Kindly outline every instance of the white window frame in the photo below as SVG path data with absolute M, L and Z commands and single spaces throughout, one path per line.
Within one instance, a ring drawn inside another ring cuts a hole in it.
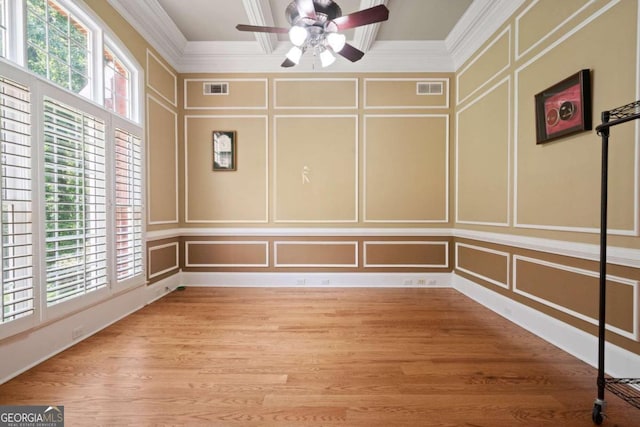
M 50 0 L 57 3 L 87 28 L 90 33 L 90 47 L 89 45 L 90 54 L 88 66 L 88 78 L 90 82 L 90 95 L 86 98 L 92 100 L 98 104 L 102 104 L 102 94 L 100 89 L 102 85 L 101 56 L 103 41 L 103 32 L 96 22 L 96 20 L 91 18 L 88 13 L 71 0 Z M 26 31 L 28 15 L 27 10 L 27 0 L 13 0 L 20 2 L 23 15 L 23 27 L 20 35 L 22 48 L 22 57 L 20 63 L 28 69 L 28 65 L 26 60 L 27 42 Z M 96 52 L 100 52 L 100 58 L 96 58 Z M 69 90 L 66 87 L 62 86 L 65 90 Z
M 54 195 L 70 183 L 75 190 L 68 194 L 75 198 L 73 220 L 61 220 L 55 215 L 50 222 L 45 218 L 45 264 L 55 260 L 55 267 L 51 275 L 57 285 L 63 285 L 62 299 L 47 300 L 48 306 L 54 305 L 68 299 L 74 299 L 108 286 L 109 279 L 107 266 L 108 244 L 107 227 L 108 223 L 107 154 L 107 143 L 106 124 L 102 117 L 89 113 L 86 108 L 77 108 L 46 95 L 44 103 L 52 106 L 52 127 L 49 138 L 44 138 L 43 153 L 45 167 L 44 178 L 44 189 L 45 199 L 49 194 L 47 187 L 51 185 Z M 66 242 L 79 244 L 73 248 L 72 265 L 67 264 L 69 258 L 60 252 L 67 252 Z M 46 208 L 52 207 L 57 210 L 68 205 L 57 198 L 51 204 L 45 203 Z M 76 178 L 65 182 L 60 188 L 58 178 L 67 177 L 70 170 L 77 174 Z M 97 283 L 87 283 L 87 279 L 94 275 L 87 274 L 92 270 L 97 273 Z M 70 167 L 60 166 L 60 162 L 72 158 L 74 166 Z M 62 246 L 51 250 L 47 245 L 62 241 Z M 76 224 L 73 229 L 60 226 L 66 223 Z M 53 239 L 49 240 L 47 234 L 56 229 Z M 65 277 L 72 270 L 74 280 L 69 282 L 70 277 Z M 66 119 L 67 113 L 75 116 L 70 122 Z M 72 293 L 66 296 L 64 290 L 71 287 Z M 49 290 L 49 277 L 47 273 L 47 294 Z M 45 120 L 45 129 L 49 128 L 49 121 Z M 68 231 L 74 231 L 73 236 L 66 235 Z M 47 180 L 50 175 L 53 179 L 50 184 Z M 52 147 L 52 152 L 47 151 L 47 147 Z M 47 157 L 51 157 L 52 162 L 47 162 Z M 53 171 L 47 174 L 49 167 Z M 49 231 L 49 225 L 54 227 Z
M 8 26 L 9 18 L 9 8 L 7 0 L 0 0 L 0 6 L 1 4 L 4 11 L 4 19 L 0 19 L 0 25 L 4 34 L 3 41 L 4 39 L 4 45 L 0 46 L 3 49 L 0 53 L 4 52 L 4 54 L 0 56 L 6 57 L 8 55 L 7 50 L 8 52 L 8 48 L 9 24 Z
M 145 204 L 146 197 L 145 174 L 144 165 L 146 164 L 144 144 L 144 140 L 140 128 L 130 121 L 114 113 L 111 122 L 108 127 L 109 137 L 108 141 L 115 141 L 115 132 L 117 128 L 137 136 L 141 142 L 141 161 L 142 169 L 140 178 L 142 186 L 141 189 L 142 216 L 141 220 L 142 232 L 142 277 L 146 279 L 146 261 L 145 238 L 146 217 Z M 110 263 L 110 275 L 112 282 L 112 289 L 117 292 L 134 287 L 140 284 L 140 276 L 126 279 L 118 282 L 117 275 L 116 239 L 114 237 L 108 243 L 111 256 Z M 108 155 L 109 161 L 108 166 L 111 170 L 110 179 L 110 188 L 108 190 L 112 197 L 110 213 L 111 217 L 109 223 L 108 232 L 110 236 L 115 236 L 116 231 L 116 222 L 115 215 L 116 211 L 115 194 L 116 188 L 115 165 L 115 150 L 109 150 Z
M 34 87 L 39 82 L 34 77 L 20 69 L 14 67 L 4 60 L 2 60 L 2 73 L 3 77 L 13 80 L 25 86 L 29 87 L 31 104 L 30 107 L 32 148 L 31 152 L 32 176 L 32 214 L 35 218 L 39 208 L 38 203 L 39 198 L 38 179 L 39 171 L 36 165 L 37 163 L 38 149 L 33 142 L 37 131 L 35 123 L 35 116 L 38 112 Z M 32 234 L 33 240 L 32 245 L 33 257 L 33 306 L 34 310 L 30 315 L 24 316 L 0 325 L 0 340 L 24 331 L 36 326 L 40 320 L 41 316 L 41 301 L 42 297 L 39 286 L 40 281 L 39 258 L 37 242 L 39 227 L 38 222 L 34 220 L 32 227 Z
M 121 62 L 126 65 L 131 75 L 131 111 L 126 119 L 141 126 L 144 115 L 143 96 L 142 91 L 144 87 L 142 73 L 143 68 L 103 21 L 80 0 L 54 0 L 79 20 L 91 33 L 91 56 L 89 66 L 89 71 L 91 83 L 91 95 L 89 99 L 100 106 L 104 106 L 104 65 L 103 61 L 104 47 L 106 46 L 116 54 Z M 26 7 L 26 0 L 0 0 L 7 2 L 8 21 L 7 50 L 5 58 L 30 72 L 27 68 L 26 55 L 26 22 L 27 18 Z
M 146 228 L 146 188 L 145 153 L 146 139 L 142 120 L 144 116 L 142 68 L 126 48 L 99 18 L 79 0 L 55 0 L 93 32 L 92 38 L 92 100 L 86 99 L 26 69 L 26 0 L 7 0 L 9 8 L 9 30 L 7 55 L 0 59 L 0 74 L 28 87 L 31 93 L 31 133 L 33 140 L 32 158 L 33 172 L 32 176 L 33 216 L 34 313 L 0 325 L 0 339 L 20 333 L 56 319 L 61 318 L 106 300 L 120 293 L 146 284 L 147 256 L 144 245 Z M 51 98 L 105 121 L 107 184 L 107 248 L 109 260 L 107 267 L 109 282 L 107 287 L 47 307 L 46 294 L 45 242 L 44 159 L 44 146 L 36 142 L 43 140 L 44 97 Z M 140 138 L 142 150 L 141 174 L 142 186 L 142 270 L 140 274 L 117 283 L 115 267 L 115 152 L 113 148 L 116 128 L 120 128 Z M 131 108 L 130 117 L 124 117 L 104 107 L 103 55 L 105 43 L 129 69 L 131 76 Z
M 8 25 L 7 32 L 7 43 L 5 55 L 5 58 L 21 66 L 24 66 L 24 39 L 23 35 L 25 32 L 23 8 L 23 0 L 2 0 L 6 2 L 7 23 Z
M 139 100 L 142 87 L 140 67 L 133 63 L 130 54 L 126 54 L 120 47 L 121 44 L 115 42 L 113 37 L 105 34 L 104 39 L 104 43 L 102 48 L 100 57 L 103 62 L 104 51 L 105 47 L 112 51 L 119 61 L 126 67 L 130 74 L 129 82 L 130 98 L 130 110 L 127 116 L 120 116 L 135 123 L 139 123 L 142 111 L 141 104 Z M 104 79 L 102 79 L 102 85 L 101 89 L 104 105 Z M 101 61 L 101 69 L 104 70 L 104 65 Z

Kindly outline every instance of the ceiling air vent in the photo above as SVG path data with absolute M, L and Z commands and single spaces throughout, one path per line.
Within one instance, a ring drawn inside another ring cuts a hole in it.
M 417 82 L 417 95 L 443 95 L 443 82 Z
M 204 84 L 203 91 L 204 95 L 229 95 L 229 84 L 226 82 L 206 82 Z

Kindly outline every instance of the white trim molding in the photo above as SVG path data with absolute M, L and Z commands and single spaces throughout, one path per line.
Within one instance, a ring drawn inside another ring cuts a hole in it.
M 274 267 L 282 268 L 283 267 L 296 268 L 300 267 L 305 268 L 357 268 L 359 263 L 358 250 L 359 245 L 357 241 L 304 241 L 296 240 L 294 241 L 274 241 Z M 278 248 L 281 246 L 287 246 L 296 245 L 300 246 L 313 245 L 338 246 L 338 245 L 349 246 L 353 246 L 354 252 L 354 262 L 345 264 L 320 264 L 308 263 L 304 264 L 302 263 L 298 264 L 294 263 L 280 263 L 278 259 Z
M 385 240 L 383 241 L 368 241 L 364 242 L 363 261 L 364 267 L 371 268 L 449 268 L 449 241 L 417 241 L 413 240 L 403 241 L 395 241 Z M 436 246 L 442 246 L 444 255 L 444 264 L 379 264 L 369 263 L 367 260 L 367 250 L 369 246 L 387 246 L 389 245 L 413 245 Z
M 511 27 L 509 24 L 501 33 L 497 34 L 487 46 L 481 51 L 476 54 L 475 57 L 460 70 L 456 74 L 456 86 L 458 89 L 456 95 L 456 105 L 460 105 L 472 97 L 478 92 L 484 89 L 484 87 L 496 79 L 499 75 L 508 70 L 511 65 Z M 501 39 L 506 35 L 508 44 L 507 53 L 507 61 L 505 65 L 497 71 L 485 81 L 479 85 L 472 91 L 460 99 L 460 93 L 459 89 L 460 85 L 460 78 L 474 65 L 476 61 L 483 57 L 485 53 L 497 43 Z
M 151 272 L 151 260 L 153 251 L 158 250 L 165 249 L 171 247 L 175 247 L 175 260 L 174 265 L 152 274 L 149 274 L 148 278 L 151 279 L 162 275 L 171 271 L 178 270 L 179 268 L 179 242 L 172 242 L 166 244 L 148 247 L 148 254 L 147 258 L 148 266 L 148 271 Z
M 307 288 L 313 287 L 340 288 L 451 288 L 451 273 L 342 273 L 326 272 L 320 273 L 298 272 L 277 273 L 223 272 L 182 272 L 180 282 L 185 286 L 214 287 L 284 287 Z
M 497 233 L 458 228 L 431 228 L 427 227 L 413 228 L 357 228 L 353 227 L 337 228 L 274 227 L 254 227 L 233 228 L 229 227 L 195 228 L 176 228 L 146 232 L 147 241 L 153 241 L 170 238 L 185 237 L 211 237 L 228 236 L 263 237 L 267 236 L 276 237 L 344 236 L 351 237 L 449 237 L 466 239 L 506 246 L 595 261 L 599 261 L 600 249 L 598 244 L 573 242 L 503 233 Z M 610 246 L 607 250 L 607 263 L 640 269 L 640 249 Z
M 257 241 L 235 240 L 232 241 L 185 241 L 185 267 L 207 267 L 211 268 L 224 267 L 269 267 L 269 241 Z M 198 245 L 202 246 L 225 245 L 245 245 L 264 246 L 264 253 L 265 257 L 264 262 L 251 264 L 236 263 L 232 264 L 226 263 L 211 263 L 201 264 L 191 263 L 189 257 L 191 246 L 196 246 Z
M 594 367 L 598 365 L 597 353 L 598 337 L 590 334 L 493 291 L 460 276 L 452 275 L 452 287 L 468 297 L 523 328 Z M 640 376 L 640 356 L 608 342 L 605 351 L 605 372 L 613 377 L 622 378 L 636 378 Z
M 480 94 L 474 99 L 456 111 L 455 130 L 455 145 L 454 150 L 455 160 L 455 181 L 454 186 L 455 196 L 455 224 L 487 225 L 501 227 L 508 227 L 511 223 L 511 195 L 509 190 L 512 185 L 511 170 L 512 138 L 512 118 L 511 99 L 512 91 L 511 76 L 508 75 Z M 460 204 L 459 184 L 460 180 L 459 153 L 460 153 L 459 136 L 460 115 L 469 108 L 506 83 L 507 87 L 507 108 L 508 112 L 507 123 L 506 165 L 507 166 L 506 181 L 506 203 L 504 207 L 505 211 L 506 222 L 471 220 L 461 220 L 459 212 Z
M 505 289 L 509 289 L 510 277 L 510 254 L 506 252 L 490 249 L 479 246 L 456 242 L 455 245 L 455 269 L 463 272 L 472 276 Z M 506 282 L 500 282 L 499 280 L 493 279 L 460 266 L 459 261 L 459 248 L 466 248 L 481 252 L 484 252 L 504 257 L 505 258 L 506 270 L 507 273 Z
M 367 110 L 384 109 L 382 110 L 405 109 L 411 110 L 414 109 L 448 109 L 450 106 L 450 95 L 451 91 L 450 84 L 450 79 L 447 77 L 442 78 L 426 77 L 418 77 L 416 78 L 363 78 L 363 92 L 364 90 L 363 99 L 363 108 Z M 440 82 L 447 86 L 443 94 L 445 98 L 445 103 L 441 105 L 423 106 L 391 106 L 387 105 L 381 106 L 372 106 L 368 105 L 368 83 L 377 81 L 389 81 L 391 82 L 396 81 L 400 82 L 413 81 L 417 83 L 422 82 Z
M 518 288 L 518 280 L 517 269 L 518 261 L 525 262 L 589 277 L 594 278 L 599 278 L 599 272 L 569 266 L 518 255 L 514 255 L 512 260 L 514 277 L 513 282 L 513 291 L 518 294 L 578 319 L 594 325 L 598 325 L 598 319 L 589 316 L 525 291 Z M 631 286 L 633 291 L 633 298 L 631 302 L 633 305 L 633 320 L 632 331 L 623 330 L 607 323 L 605 328 L 621 336 L 637 341 L 639 340 L 638 325 L 638 281 L 615 276 L 611 275 L 607 275 L 607 281 L 629 286 Z
M 454 72 L 490 38 L 511 16 L 525 0 L 475 0 L 444 41 L 403 41 L 375 40 L 378 24 L 357 28 L 354 32 L 352 43 L 367 53 L 360 61 L 353 63 L 341 59 L 326 69 L 314 68 L 314 61 L 304 61 L 296 67 L 296 71 L 320 73 L 339 72 Z M 167 61 L 178 73 L 218 72 L 241 73 L 270 72 L 287 73 L 280 65 L 290 45 L 269 34 L 256 34 L 256 41 L 240 42 L 214 42 L 188 41 L 156 0 L 107 0 Z M 243 0 L 249 21 L 257 25 L 273 25 L 269 4 L 266 0 Z M 372 5 L 385 4 L 388 0 L 361 0 L 361 9 Z

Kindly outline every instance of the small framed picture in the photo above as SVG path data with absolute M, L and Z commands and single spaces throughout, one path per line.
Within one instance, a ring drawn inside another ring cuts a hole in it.
M 536 127 L 536 138 L 537 144 L 545 143 L 565 136 L 592 129 L 591 96 L 590 70 L 584 69 L 535 95 Z
M 233 171 L 237 169 L 236 160 L 236 131 L 213 131 L 213 171 Z

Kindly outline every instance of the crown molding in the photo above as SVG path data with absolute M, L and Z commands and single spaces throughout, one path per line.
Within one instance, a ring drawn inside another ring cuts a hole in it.
M 274 26 L 274 21 L 268 1 L 269 0 L 243 0 L 243 5 L 247 13 L 250 25 L 267 26 Z M 268 54 L 272 53 L 278 40 L 274 34 L 255 32 L 254 35 L 263 52 L 264 53 Z
M 424 41 L 399 42 L 395 41 L 377 41 L 368 53 L 359 61 L 352 63 L 341 57 L 332 65 L 324 69 L 319 66 L 318 61 L 314 61 L 310 53 L 306 53 L 296 67 L 284 69 L 280 66 L 288 48 L 288 43 L 279 43 L 271 54 L 264 54 L 255 42 L 188 42 L 177 71 L 184 73 L 202 73 L 206 72 L 225 73 L 269 72 L 419 72 L 429 71 L 438 72 L 453 72 L 453 64 L 444 42 Z
M 526 0 L 474 0 L 445 40 L 445 44 L 451 56 L 455 71 L 457 71 L 514 13 Z
M 371 48 L 376 38 L 381 23 L 377 23 L 375 24 L 357 27 L 354 32 L 353 44 L 364 52 L 368 52 Z M 361 0 L 359 11 L 362 10 L 380 5 L 387 5 L 388 0 Z
M 505 23 L 526 0 L 474 0 L 465 13 L 444 41 L 375 41 L 379 24 L 356 28 L 351 43 L 367 53 L 360 61 L 353 63 L 340 58 L 330 67 L 323 69 L 306 56 L 298 66 L 284 70 L 280 67 L 289 43 L 279 42 L 273 34 L 256 34 L 256 42 L 188 42 L 156 0 L 107 0 L 111 5 L 152 45 L 177 72 L 306 72 L 455 72 Z M 243 0 L 249 21 L 253 25 L 263 25 L 272 26 L 274 21 L 270 11 L 269 0 Z M 388 0 L 361 0 L 361 9 L 386 4 Z
M 159 4 L 157 0 L 108 0 L 111 6 L 127 20 L 142 36 L 150 44 L 155 48 L 174 69 L 179 69 L 184 49 L 188 42 L 176 25 L 170 18 Z

